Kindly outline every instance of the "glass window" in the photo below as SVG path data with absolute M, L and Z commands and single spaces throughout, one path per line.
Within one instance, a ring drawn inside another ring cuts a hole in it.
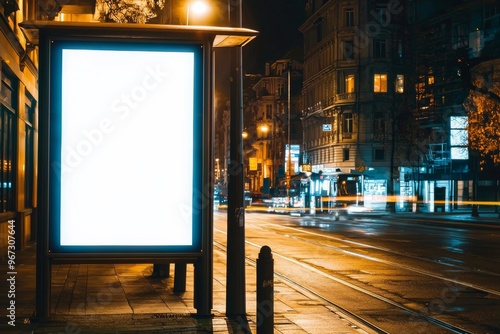
M 386 7 L 378 7 L 373 11 L 376 13 L 372 14 L 376 21 L 381 22 L 386 22 L 388 18 L 387 15 L 388 15 L 388 11 Z
M 29 208 L 33 206 L 34 173 L 34 132 L 33 127 L 34 123 L 35 107 L 36 101 L 30 96 L 26 96 L 26 102 L 25 106 L 27 117 L 28 123 L 26 123 L 25 159 L 25 207 Z
M 285 93 L 285 88 L 283 87 L 285 87 L 284 83 L 280 82 L 279 84 L 278 82 L 278 95 L 281 96 Z
M 355 90 L 355 79 L 353 74 L 348 74 L 350 75 L 346 75 L 345 80 L 345 93 L 353 93 Z
M 354 26 L 354 10 L 351 8 L 345 10 L 345 25 L 346 27 L 350 27 Z
M 16 116 L 13 108 L 15 92 L 15 88 L 12 80 L 6 72 L 2 71 L 0 86 L 0 117 L 0 212 L 13 211 L 15 207 L 15 170 L 14 166 L 15 160 L 15 153 L 16 125 L 15 127 Z
M 492 28 L 500 26 L 500 5 L 498 4 L 493 4 L 489 5 L 485 5 L 484 8 L 484 28 L 487 29 L 492 29 Z
M 450 133 L 451 155 L 451 159 L 463 159 L 465 160 L 469 158 L 468 151 L 468 131 L 467 133 L 468 117 L 466 116 L 450 116 Z
M 353 133 L 353 114 L 350 112 L 348 112 L 343 114 L 343 133 Z
M 375 148 L 373 153 L 374 155 L 373 159 L 376 161 L 386 160 L 385 159 L 385 150 L 382 148 Z
M 404 56 L 403 46 L 403 42 L 402 41 L 398 41 L 397 49 L 398 55 L 399 58 L 403 58 Z
M 374 47 L 373 52 L 373 56 L 376 58 L 382 58 L 386 57 L 386 44 L 385 40 L 375 40 L 373 46 Z
M 267 104 L 266 107 L 266 118 L 268 119 L 272 119 L 272 106 L 271 104 Z
M 387 74 L 374 74 L 374 92 L 377 93 L 386 93 L 387 91 Z
M 12 82 L 10 78 L 5 71 L 2 71 L 2 73 L 0 85 L 0 102 L 10 107 L 12 107 L 14 103 L 13 99 L 14 97 L 14 90 L 12 84 Z
M 404 75 L 400 74 L 398 74 L 397 76 L 396 74 L 396 78 L 395 91 L 397 93 L 404 93 Z
M 349 148 L 343 148 L 343 161 L 348 161 L 350 157 L 349 150 L 350 152 Z
M 343 41 L 343 52 L 344 60 L 353 60 L 354 58 L 354 44 L 352 40 L 348 40 L 350 41 Z

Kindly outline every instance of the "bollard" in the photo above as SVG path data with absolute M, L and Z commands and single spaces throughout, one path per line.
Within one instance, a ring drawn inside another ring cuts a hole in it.
M 274 270 L 274 259 L 273 261 L 271 250 L 269 246 L 263 246 L 260 251 L 257 261 L 257 280 L 256 284 L 257 288 L 257 334 L 272 334 L 274 330 L 274 299 L 273 295 L 274 291 L 274 282 L 273 278 Z

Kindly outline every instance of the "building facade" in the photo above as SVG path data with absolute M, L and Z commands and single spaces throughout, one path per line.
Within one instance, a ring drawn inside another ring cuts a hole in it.
M 407 77 L 408 73 L 408 24 L 406 18 L 406 9 L 398 2 L 346 1 L 307 1 L 307 20 L 300 28 L 304 35 L 304 74 L 302 119 L 304 128 L 303 163 L 312 165 L 313 172 L 339 169 L 344 172 L 370 170 L 373 178 L 384 180 L 395 179 L 396 149 L 399 140 L 396 131 L 396 120 L 407 111 L 409 100 Z
M 38 77 L 37 66 L 37 50 L 26 38 L 17 25 L 21 21 L 35 18 L 35 1 L 14 1 L 2 0 L 0 4 L 0 167 L 0 255 L 5 258 L 15 241 L 16 249 L 20 249 L 30 242 L 35 239 L 36 225 L 36 210 L 37 206 L 36 181 L 38 135 L 37 114 L 38 87 L 37 82 Z
M 302 75 L 302 63 L 293 59 L 281 59 L 271 63 L 266 63 L 263 76 L 248 75 L 257 79 L 252 85 L 253 97 L 247 100 L 245 111 L 245 137 L 246 149 L 245 160 L 248 189 L 257 192 L 274 195 L 279 188 L 286 189 L 287 179 L 300 171 L 298 154 L 302 139 L 302 132 L 300 118 Z
M 450 210 L 462 201 L 487 201 L 498 200 L 498 177 L 484 173 L 484 161 L 478 152 L 471 151 L 468 139 L 476 129 L 468 127 L 472 111 L 465 107 L 469 96 L 480 87 L 475 86 L 473 77 L 478 68 L 486 68 L 480 64 L 493 63 L 500 58 L 500 54 L 487 53 L 487 49 L 494 49 L 500 45 L 500 4 L 496 1 L 471 1 L 455 1 L 451 7 L 429 1 L 418 1 L 415 5 L 415 75 L 417 79 L 416 94 L 416 109 L 422 126 L 432 130 L 434 137 L 430 143 L 424 165 L 424 172 L 419 175 L 424 187 L 423 197 L 430 202 L 443 201 L 442 210 Z M 492 82 L 499 80 L 491 76 Z
M 337 169 L 344 171 L 361 171 L 370 179 L 387 180 L 387 193 L 397 195 L 397 209 L 411 210 L 416 208 L 407 202 L 418 200 L 425 204 L 427 209 L 434 211 L 438 201 L 443 210 L 450 210 L 459 202 L 473 198 L 472 194 L 478 192 L 469 156 L 466 132 L 467 112 L 463 105 L 469 91 L 461 66 L 478 57 L 486 44 L 494 42 L 498 26 L 498 1 L 455 1 L 451 4 L 423 0 L 417 1 L 309 0 L 306 5 L 307 19 L 300 28 L 304 36 L 304 57 L 303 116 L 304 138 L 303 163 L 312 165 L 314 171 Z M 458 140 L 458 132 L 463 138 Z

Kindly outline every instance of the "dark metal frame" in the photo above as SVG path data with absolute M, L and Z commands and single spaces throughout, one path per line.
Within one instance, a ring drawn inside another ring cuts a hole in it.
M 257 32 L 246 29 L 127 24 L 33 21 L 20 24 L 31 42 L 39 46 L 39 114 L 38 203 L 37 255 L 36 308 L 36 318 L 44 319 L 50 316 L 51 274 L 51 264 L 64 263 L 164 263 L 178 262 L 185 268 L 184 263 L 194 263 L 194 306 L 200 316 L 210 315 L 213 302 L 213 213 L 212 196 L 203 196 L 199 217 L 201 221 L 201 250 L 192 252 L 94 252 L 88 253 L 54 252 L 50 249 L 51 217 L 51 187 L 53 183 L 51 170 L 51 133 L 54 129 L 50 116 L 52 108 L 51 90 L 54 83 L 51 72 L 51 42 L 54 38 L 77 39 L 107 39 L 129 41 L 139 40 L 152 41 L 163 41 L 198 44 L 203 46 L 202 103 L 202 124 L 200 161 L 201 167 L 201 185 L 203 194 L 213 194 L 213 163 L 212 159 L 213 141 L 213 80 L 214 74 L 213 51 L 214 43 L 220 43 L 224 47 L 233 47 L 226 41 L 231 41 L 231 36 L 236 36 L 240 47 L 255 37 Z

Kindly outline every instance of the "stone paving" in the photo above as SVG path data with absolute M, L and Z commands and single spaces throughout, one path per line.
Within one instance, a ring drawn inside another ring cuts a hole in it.
M 9 326 L 5 311 L 7 306 L 5 297 L 1 299 L 2 319 L 0 326 L 0 333 L 183 333 L 256 333 L 256 269 L 247 262 L 246 269 L 246 319 L 230 319 L 225 316 L 226 294 L 226 254 L 214 249 L 213 316 L 205 318 L 196 316 L 196 310 L 193 306 L 193 265 L 187 265 L 186 292 L 180 294 L 173 292 L 173 280 L 174 265 L 171 265 L 171 276 L 166 278 L 153 278 L 153 264 L 66 264 L 54 265 L 52 269 L 51 306 L 51 318 L 39 322 L 33 316 L 35 311 L 36 247 L 33 245 L 17 253 L 16 310 L 16 327 Z M 302 291 L 298 291 L 279 279 L 275 279 L 274 296 L 274 333 L 366 333 L 351 322 L 344 318 L 341 313 Z M 6 278 L 2 278 L 1 292 L 4 296 Z M 6 268 L 4 259 L 1 267 Z

